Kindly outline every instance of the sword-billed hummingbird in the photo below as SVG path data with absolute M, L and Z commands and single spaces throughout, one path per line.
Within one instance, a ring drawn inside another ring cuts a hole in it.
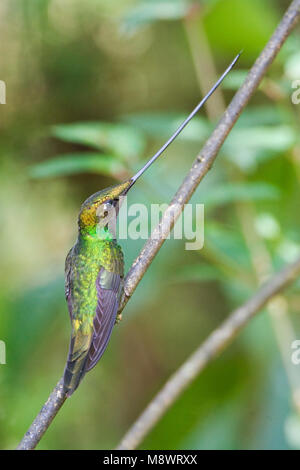
M 75 391 L 86 372 L 92 369 L 100 359 L 106 348 L 111 335 L 112 329 L 116 321 L 121 296 L 123 292 L 124 265 L 122 249 L 117 243 L 114 231 L 110 229 L 111 215 L 117 216 L 120 204 L 120 198 L 126 195 L 129 190 L 150 165 L 157 159 L 179 134 L 220 84 L 235 64 L 241 54 L 238 54 L 230 65 L 212 88 L 170 138 L 161 148 L 143 167 L 137 174 L 124 182 L 100 191 L 92 195 L 82 204 L 78 220 L 79 232 L 76 244 L 72 247 L 67 256 L 65 266 L 65 294 L 71 319 L 72 329 L 68 358 L 64 373 L 64 392 L 69 396 Z

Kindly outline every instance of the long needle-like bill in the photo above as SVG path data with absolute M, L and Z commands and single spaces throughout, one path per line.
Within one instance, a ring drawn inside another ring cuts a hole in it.
M 131 179 L 132 183 L 130 187 L 134 184 L 137 180 L 152 164 L 166 149 L 175 139 L 181 132 L 204 104 L 208 99 L 214 92 L 224 79 L 234 66 L 242 53 L 239 53 L 225 71 L 212 88 L 194 109 L 190 114 L 178 128 L 172 136 L 168 140 L 148 161 Z

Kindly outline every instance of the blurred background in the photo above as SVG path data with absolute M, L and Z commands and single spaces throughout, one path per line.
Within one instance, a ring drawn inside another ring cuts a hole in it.
M 81 202 L 91 194 L 132 174 L 168 137 L 242 48 L 244 52 L 237 66 L 199 115 L 130 193 L 129 202 L 168 203 L 219 117 L 272 33 L 290 1 L 279 0 L 114 0 L 2 0 L 0 6 L 1 78 L 7 85 L 6 105 L 1 105 L 0 174 L 1 233 L 0 339 L 6 342 L 7 365 L 0 365 L 0 449 L 14 449 L 63 372 L 69 344 L 70 326 L 64 295 L 64 260 L 77 235 L 77 216 Z M 167 240 L 123 313 L 123 321 L 115 328 L 108 348 L 100 363 L 87 376 L 76 393 L 67 401 L 37 448 L 42 449 L 112 449 L 144 407 L 169 377 L 232 309 L 244 302 L 270 273 L 296 258 L 299 249 L 300 175 L 299 106 L 291 104 L 292 82 L 300 77 L 300 30 L 290 37 L 220 152 L 218 159 L 192 199 L 205 205 L 205 247 L 199 251 L 185 251 L 183 241 Z M 258 316 L 228 349 L 198 377 L 143 442 L 141 449 L 277 449 L 300 448 L 300 397 L 299 366 L 291 364 L 291 341 L 300 338 L 300 285 L 299 281 Z M 143 245 L 143 240 L 123 242 L 127 270 Z

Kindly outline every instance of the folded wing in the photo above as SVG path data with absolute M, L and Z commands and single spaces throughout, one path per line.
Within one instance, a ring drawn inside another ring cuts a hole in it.
M 122 279 L 120 274 L 108 271 L 102 267 L 96 281 L 96 285 L 98 301 L 93 326 L 93 333 L 92 342 L 89 351 L 87 361 L 85 367 L 85 371 L 91 370 L 96 364 L 104 353 L 111 335 L 113 326 L 114 326 L 118 310 L 121 286 Z

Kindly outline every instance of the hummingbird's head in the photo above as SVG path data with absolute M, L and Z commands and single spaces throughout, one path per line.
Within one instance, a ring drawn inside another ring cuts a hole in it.
M 118 214 L 120 203 L 120 197 L 125 196 L 133 183 L 131 178 L 122 183 L 109 187 L 94 194 L 84 201 L 81 207 L 78 220 L 79 228 L 82 233 L 92 234 L 96 233 L 97 224 L 103 227 L 108 225 L 113 216 L 115 219 Z

